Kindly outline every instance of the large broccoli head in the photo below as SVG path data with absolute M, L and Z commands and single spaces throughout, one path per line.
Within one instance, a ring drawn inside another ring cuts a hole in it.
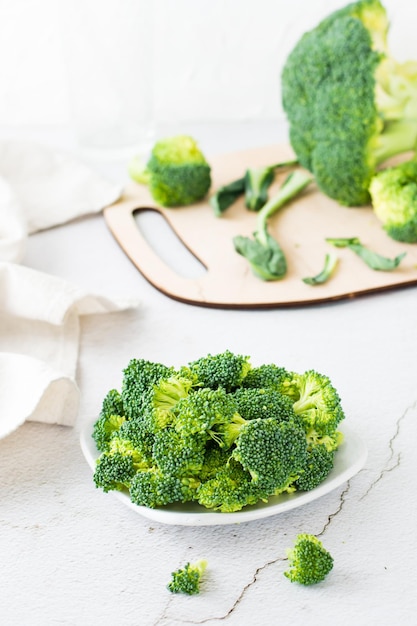
M 290 126 L 290 142 L 301 164 L 314 174 L 317 184 L 325 194 L 348 206 L 358 206 L 369 203 L 369 185 L 377 165 L 393 155 L 414 148 L 417 135 L 417 128 L 415 104 L 417 84 L 413 64 L 399 65 L 388 56 L 386 43 L 388 22 L 385 10 L 379 0 L 361 0 L 332 13 L 315 28 L 304 34 L 288 57 L 282 72 L 282 101 Z

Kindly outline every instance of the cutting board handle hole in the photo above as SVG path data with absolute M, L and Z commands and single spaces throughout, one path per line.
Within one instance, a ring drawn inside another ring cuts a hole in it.
M 202 276 L 207 273 L 207 269 L 199 260 L 185 245 L 172 228 L 166 219 L 158 210 L 152 209 L 138 209 L 132 213 L 137 227 L 146 241 L 156 255 L 172 270 L 184 278 L 194 279 Z

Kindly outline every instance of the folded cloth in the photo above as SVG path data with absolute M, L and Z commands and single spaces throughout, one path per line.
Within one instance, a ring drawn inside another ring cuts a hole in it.
M 5 437 L 27 419 L 73 426 L 77 414 L 79 398 L 79 391 L 75 378 L 78 356 L 80 332 L 79 317 L 85 315 L 118 311 L 131 306 L 132 302 L 114 302 L 102 297 L 86 294 L 66 281 L 14 263 L 0 263 L 0 437 Z
M 79 390 L 75 379 L 80 339 L 80 316 L 118 311 L 134 306 L 136 302 L 116 301 L 86 293 L 67 281 L 18 264 L 22 259 L 28 234 L 63 223 L 85 214 L 97 213 L 120 197 L 121 188 L 103 179 L 84 165 L 68 155 L 41 146 L 19 142 L 0 142 L 0 437 L 6 436 L 27 419 L 73 426 L 77 416 L 79 401 Z

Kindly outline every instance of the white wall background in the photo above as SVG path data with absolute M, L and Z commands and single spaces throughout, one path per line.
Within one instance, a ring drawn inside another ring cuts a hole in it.
M 342 0 L 64 0 L 0 0 L 0 127 L 67 125 L 71 117 L 70 97 L 71 93 L 66 62 L 72 51 L 68 40 L 76 41 L 87 10 L 95 17 L 87 29 L 93 42 L 100 27 L 109 27 L 104 42 L 115 63 L 129 73 L 132 81 L 137 82 L 146 93 L 152 93 L 155 121 L 165 123 L 211 121 L 274 120 L 282 117 L 279 88 L 280 70 L 288 52 L 303 32 L 312 27 L 329 12 L 345 4 Z M 398 59 L 417 58 L 417 3 L 412 0 L 384 0 L 391 22 L 390 42 L 392 51 Z M 132 56 L 127 50 L 125 35 L 130 28 L 141 30 L 146 33 L 146 65 L 151 71 L 146 72 L 139 64 L 131 64 Z

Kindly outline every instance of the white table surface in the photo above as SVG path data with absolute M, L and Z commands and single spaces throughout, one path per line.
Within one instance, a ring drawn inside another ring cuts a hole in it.
M 268 310 L 222 310 L 186 305 L 165 297 L 146 282 L 118 247 L 100 215 L 83 219 L 31 236 L 24 264 L 66 278 L 90 291 L 113 297 L 135 296 L 141 301 L 136 309 L 116 314 L 84 318 L 77 380 L 81 390 L 81 408 L 75 428 L 28 423 L 0 442 L 0 542 L 1 570 L 0 623 L 6 626 L 68 625 L 167 626 L 185 624 L 270 625 L 417 625 L 417 499 L 414 479 L 417 473 L 417 371 L 416 288 L 402 289 L 324 305 Z M 297 371 L 313 368 L 329 375 L 341 396 L 349 426 L 366 441 L 370 453 L 364 469 L 341 487 L 311 504 L 270 518 L 232 526 L 192 527 L 162 525 L 141 517 L 114 497 L 95 488 L 78 441 L 83 422 L 97 415 L 106 391 L 120 385 L 121 371 L 133 356 L 177 365 L 227 349 L 251 356 L 253 364 L 274 362 Z M 324 583 L 309 588 L 292 584 L 282 575 L 287 567 L 286 552 L 299 532 L 318 535 L 334 557 L 334 568 Z M 274 124 L 201 126 L 185 129 L 198 138 L 208 154 L 262 145 L 281 140 L 279 129 Z M 209 561 L 201 595 L 192 597 L 174 595 L 165 590 L 172 570 L 199 557 Z M 64 133 L 35 130 L 29 136 L 56 146 L 74 148 Z M 96 167 L 115 180 L 126 181 L 124 163 L 98 163 Z M 17 136 L 11 130 L 2 136 Z

